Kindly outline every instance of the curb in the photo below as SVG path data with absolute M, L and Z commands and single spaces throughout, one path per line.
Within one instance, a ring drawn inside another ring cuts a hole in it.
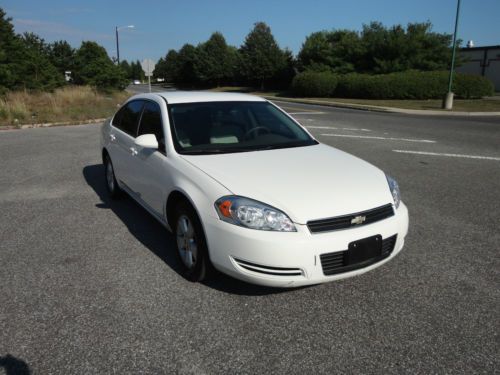
M 19 130 L 23 129 L 42 128 L 48 127 L 65 126 L 73 126 L 93 124 L 100 124 L 104 122 L 107 118 L 101 118 L 97 119 L 93 119 L 74 122 L 69 121 L 61 122 L 48 123 L 30 124 L 14 125 L 0 126 L 0 131 L 7 130 Z
M 304 104 L 308 104 L 332 107 L 352 109 L 376 112 L 393 113 L 434 116 L 500 116 L 500 112 L 447 112 L 435 110 L 424 110 L 404 109 L 392 107 L 388 107 L 350 103 L 338 102 L 332 101 L 312 100 L 306 99 L 284 98 L 273 96 L 267 96 L 263 95 L 263 97 L 268 100 Z

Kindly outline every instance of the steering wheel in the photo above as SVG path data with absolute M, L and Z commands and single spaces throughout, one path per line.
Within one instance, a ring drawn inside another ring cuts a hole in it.
M 271 133 L 271 130 L 268 128 L 264 126 L 258 126 L 253 128 L 252 128 L 249 130 L 244 134 L 244 138 L 247 139 L 250 135 L 251 134 L 255 132 L 259 133 L 262 130 L 264 130 L 267 134 Z

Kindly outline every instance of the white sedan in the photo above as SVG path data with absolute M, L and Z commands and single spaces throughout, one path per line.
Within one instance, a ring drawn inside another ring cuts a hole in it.
M 185 277 L 195 282 L 208 277 L 214 268 L 236 278 L 257 284 L 279 287 L 292 287 L 321 283 L 357 275 L 376 268 L 394 257 L 402 249 L 408 228 L 408 211 L 402 201 L 396 181 L 374 166 L 356 157 L 319 142 L 303 127 L 278 107 L 262 98 L 245 94 L 171 91 L 162 93 L 136 95 L 129 99 L 103 127 L 101 147 L 108 192 L 114 199 L 125 191 L 176 236 L 176 246 Z

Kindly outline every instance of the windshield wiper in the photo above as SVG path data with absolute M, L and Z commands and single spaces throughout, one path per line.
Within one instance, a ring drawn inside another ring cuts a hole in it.
M 258 150 L 271 150 L 276 149 L 287 148 L 300 147 L 314 145 L 318 143 L 314 142 L 304 141 L 300 141 L 298 142 L 288 142 L 270 145 L 265 146 L 261 148 L 258 148 Z

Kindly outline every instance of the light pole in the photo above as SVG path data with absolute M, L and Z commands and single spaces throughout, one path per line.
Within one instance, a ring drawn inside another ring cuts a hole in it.
M 115 26 L 116 43 L 117 55 L 117 64 L 121 63 L 120 62 L 119 49 L 119 40 L 118 31 L 122 29 L 129 28 L 134 28 L 134 25 L 130 25 L 126 26 L 120 26 L 122 27 Z
M 454 67 L 455 63 L 456 47 L 456 41 L 458 26 L 460 7 L 460 0 L 457 0 L 457 6 L 455 24 L 454 34 L 453 39 L 452 56 L 450 72 L 449 77 L 448 91 L 443 102 L 443 109 L 451 110 L 453 106 L 453 99 L 454 95 L 452 91 L 452 86 Z

